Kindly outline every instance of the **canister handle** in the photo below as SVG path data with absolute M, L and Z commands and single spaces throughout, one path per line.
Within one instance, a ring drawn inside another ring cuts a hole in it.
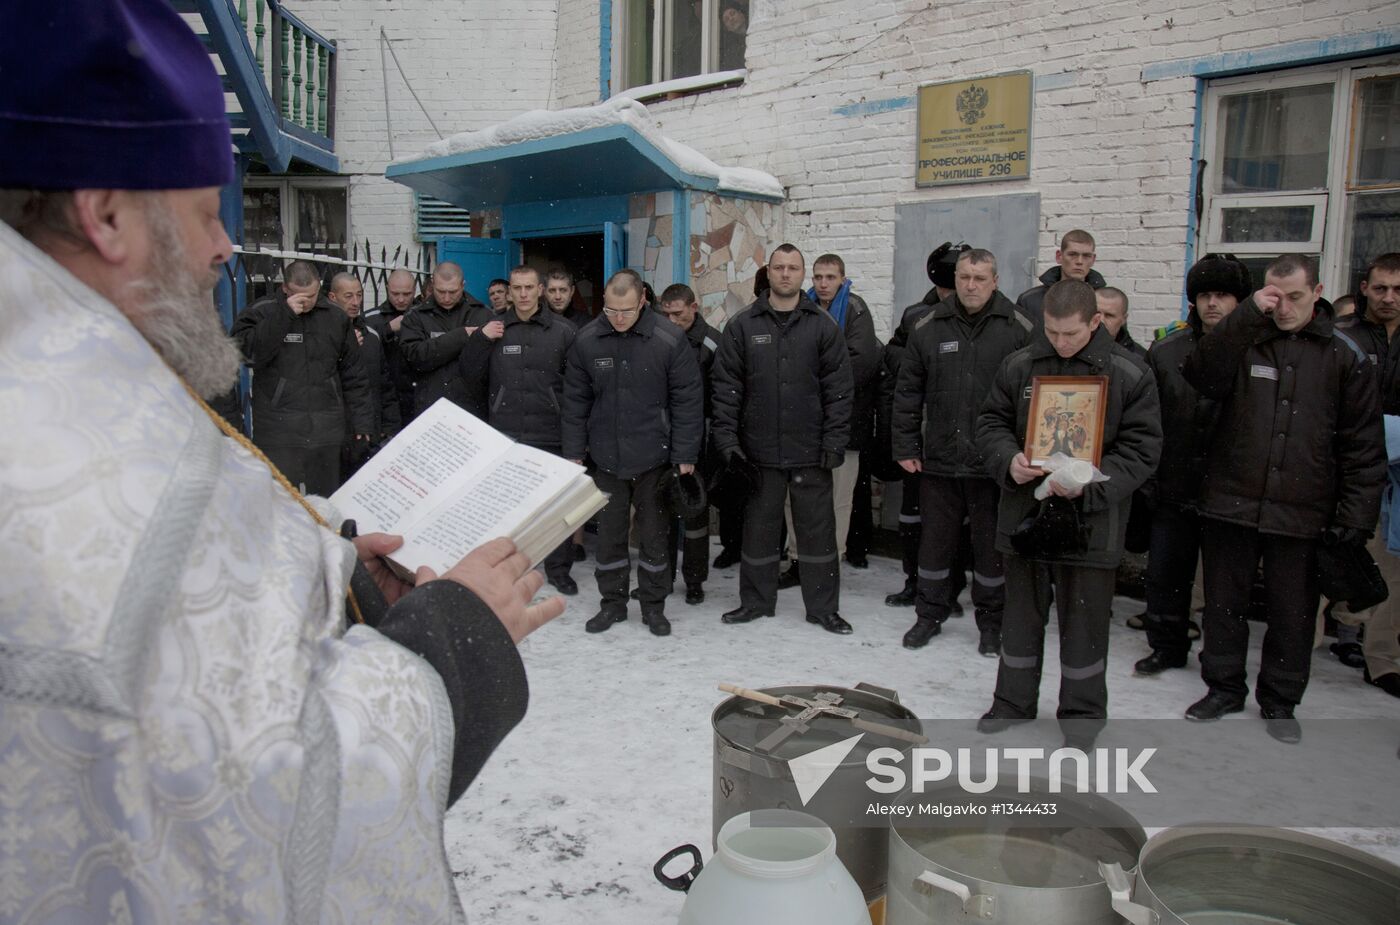
M 914 891 L 931 896 L 936 889 L 952 894 L 960 900 L 965 914 L 987 919 L 993 918 L 995 911 L 995 897 L 985 894 L 973 894 L 968 885 L 926 869 L 914 882 Z
M 653 873 L 659 882 L 670 889 L 681 892 L 688 892 L 693 883 L 703 869 L 703 862 L 699 849 L 692 844 L 685 844 L 671 850 L 655 863 Z M 683 874 L 673 877 L 664 873 L 663 868 L 674 859 L 684 855 L 691 855 L 693 865 Z
M 1157 912 L 1145 906 L 1135 903 L 1131 899 L 1132 883 L 1119 863 L 1110 864 L 1099 861 L 1099 870 L 1111 895 L 1111 904 L 1114 911 L 1133 925 L 1158 925 L 1160 916 Z

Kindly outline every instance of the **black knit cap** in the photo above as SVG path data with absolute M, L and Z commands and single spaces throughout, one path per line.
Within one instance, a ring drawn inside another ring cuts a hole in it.
M 1250 270 L 1232 254 L 1206 254 L 1189 270 L 1187 278 L 1187 299 L 1194 305 L 1199 294 L 1206 292 L 1219 292 L 1233 295 L 1239 301 L 1245 300 L 1253 291 Z
M 972 248 L 965 243 L 955 246 L 950 242 L 945 242 L 929 254 L 926 265 L 926 272 L 933 285 L 945 289 L 955 289 L 955 270 L 957 259 L 961 253 Z

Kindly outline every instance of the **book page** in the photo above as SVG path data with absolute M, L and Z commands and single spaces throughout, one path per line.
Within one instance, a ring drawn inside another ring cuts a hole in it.
M 407 533 L 426 514 L 485 473 L 496 460 L 512 450 L 513 442 L 448 399 L 440 399 L 416 418 L 330 498 L 344 518 L 356 520 L 358 533 Z
M 584 471 L 581 467 L 541 450 L 517 444 L 448 500 L 421 517 L 401 548 L 389 557 L 411 572 L 425 565 L 440 573 L 454 565 L 468 552 L 493 538 L 511 535 L 566 490 L 576 477 Z

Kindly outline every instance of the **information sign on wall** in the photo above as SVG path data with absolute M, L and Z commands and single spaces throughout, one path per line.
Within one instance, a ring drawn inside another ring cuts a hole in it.
M 1025 70 L 980 78 L 920 86 L 918 97 L 918 135 L 916 181 L 918 187 L 999 180 L 1026 179 L 1029 175 L 1033 74 Z

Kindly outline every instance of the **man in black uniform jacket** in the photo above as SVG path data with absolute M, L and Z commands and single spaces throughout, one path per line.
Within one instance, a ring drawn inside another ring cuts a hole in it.
M 1021 293 L 1015 302 L 1028 312 L 1038 323 L 1041 319 L 1043 300 L 1050 286 L 1062 279 L 1084 281 L 1097 291 L 1107 285 L 1104 277 L 1093 269 L 1096 258 L 1096 244 L 1092 235 L 1081 229 L 1074 229 L 1064 235 L 1055 254 L 1056 265 L 1039 276 L 1040 284 Z
M 399 336 L 404 318 L 413 305 L 417 285 L 413 273 L 404 269 L 391 271 L 386 280 L 387 297 L 384 302 L 364 313 L 365 323 L 379 334 L 384 354 L 384 360 L 397 395 L 400 427 L 407 425 L 414 417 L 415 374 L 404 357 L 400 347 Z
M 775 614 L 784 502 L 791 491 L 798 552 L 803 564 L 800 575 L 807 620 L 835 633 L 848 634 L 852 628 L 839 614 L 839 579 L 831 473 L 844 459 L 849 436 L 853 383 L 844 337 L 835 321 L 801 292 L 805 266 L 801 253 L 790 243 L 775 248 L 768 265 L 770 291 L 729 321 L 722 333 L 713 371 L 714 439 L 717 450 L 733 465 L 753 467 L 757 484 L 749 496 L 745 512 L 739 607 L 722 615 L 725 623 L 740 623 Z
M 1036 325 L 1029 316 L 997 289 L 997 264 L 992 252 L 976 249 L 963 252 L 956 262 L 955 292 L 917 322 L 900 366 L 893 411 L 893 455 L 907 473 L 920 473 L 921 539 L 918 568 L 917 621 L 904 636 L 904 646 L 918 649 L 939 633 L 951 610 L 951 571 L 955 568 L 964 519 L 971 521 L 973 597 L 981 655 L 995 658 L 999 652 L 1005 595 L 1002 557 L 995 547 L 999 487 L 986 473 L 986 463 L 976 444 L 977 412 L 1005 358 L 1030 343 Z
M 1053 586 L 1059 619 L 1061 678 L 1058 713 L 1069 744 L 1083 747 L 1092 742 L 1107 715 L 1106 663 L 1111 605 L 1133 494 L 1156 468 L 1162 443 L 1156 387 L 1144 361 L 1116 344 L 1101 324 L 1090 285 L 1066 279 L 1049 288 L 1043 303 L 1043 332 L 1003 362 L 978 420 L 978 448 L 987 462 L 987 471 L 1003 486 L 998 515 L 997 548 L 1004 554 L 1006 593 L 1001 655 L 993 706 L 978 723 L 979 730 L 992 733 L 1037 716 L 1045 631 Z M 1033 493 L 1045 470 L 1032 466 L 1023 451 L 1035 376 L 1106 377 L 1100 469 L 1109 479 L 1079 489 L 1050 485 L 1052 495 L 1070 499 L 1088 534 L 1084 548 L 1047 549 L 1030 559 L 1016 552 L 1011 535 L 1038 506 Z
M 253 440 L 291 483 L 307 493 L 328 497 L 340 484 L 341 448 L 349 426 L 357 441 L 368 442 L 373 431 L 373 410 L 366 375 L 350 319 L 332 303 L 319 297 L 320 281 L 314 267 L 306 261 L 292 261 L 284 272 L 284 281 L 276 295 L 253 304 L 240 314 L 231 330 L 253 372 L 252 413 Z
M 663 602 L 671 591 L 670 562 L 666 549 L 669 505 L 661 495 L 663 477 L 673 464 L 683 473 L 692 473 L 700 455 L 703 429 L 702 381 L 692 350 L 683 333 L 653 310 L 642 308 L 642 287 L 634 273 L 618 272 L 606 285 L 604 318 L 591 321 L 579 331 L 567 358 L 563 412 L 563 456 L 579 463 L 590 456 L 597 486 L 610 497 L 599 517 L 595 574 L 601 597 L 600 611 L 586 622 L 586 631 L 597 634 L 626 619 L 630 565 L 628 537 L 632 511 L 635 507 L 639 547 L 638 585 L 643 621 L 659 637 L 671 633 Z
M 1201 543 L 1201 526 L 1198 514 L 1199 494 L 1219 410 L 1217 402 L 1199 395 L 1183 376 L 1184 365 L 1202 340 L 1251 293 L 1249 268 L 1233 258 L 1210 254 L 1202 258 L 1187 274 L 1187 296 L 1192 306 L 1187 320 L 1152 344 L 1147 359 L 1157 385 L 1163 425 L 1163 448 L 1155 477 L 1149 485 L 1153 506 L 1146 584 L 1146 633 L 1152 652 L 1135 664 L 1136 674 L 1149 676 L 1186 665 L 1190 647 L 1189 630 L 1192 595 Z
M 397 392 L 384 360 L 384 350 L 377 331 L 367 325 L 362 313 L 364 294 L 363 285 L 355 275 L 349 272 L 340 272 L 331 277 L 326 298 L 342 310 L 351 322 L 370 394 L 372 417 L 369 441 L 357 441 L 348 427 L 342 454 L 342 480 L 348 479 L 368 457 L 400 429 L 400 419 Z
M 915 325 L 939 303 L 954 294 L 956 260 L 960 254 L 971 248 L 964 243 L 956 247 L 946 241 L 929 254 L 926 263 L 926 272 L 932 285 L 921 301 L 905 308 L 900 321 L 882 353 L 876 439 L 879 452 L 891 461 L 893 402 L 899 369 Z M 918 558 L 922 519 L 919 503 L 920 475 L 903 473 L 898 528 L 905 582 L 902 590 L 886 595 L 886 606 L 913 606 L 917 598 Z M 951 577 L 954 583 L 954 600 L 961 591 L 961 568 L 955 568 Z
M 1129 311 L 1129 300 L 1127 294 L 1117 287 L 1105 286 L 1095 291 L 1096 302 L 1102 323 L 1117 344 L 1124 347 L 1142 358 L 1146 358 L 1148 350 L 1135 341 L 1127 327 Z
M 1375 367 L 1354 340 L 1333 328 L 1330 307 L 1322 300 L 1315 262 L 1307 256 L 1287 254 L 1275 259 L 1265 270 L 1264 286 L 1204 338 L 1184 366 L 1185 377 L 1203 396 L 1222 403 L 1201 496 L 1200 514 L 1212 522 L 1203 531 L 1205 610 L 1201 666 L 1209 693 L 1186 710 L 1186 718 L 1205 722 L 1243 709 L 1246 695 L 1247 614 L 1251 589 L 1261 558 L 1268 619 L 1255 695 L 1270 734 L 1282 741 L 1298 741 L 1302 732 L 1293 716 L 1308 681 L 1319 592 L 1315 553 L 1320 539 L 1339 544 L 1364 542 L 1376 526 L 1387 463 Z
M 480 381 L 485 395 L 473 402 L 487 406 L 490 425 L 518 442 L 562 456 L 561 403 L 567 354 L 577 331 L 569 321 L 541 308 L 541 276 L 533 267 L 521 266 L 510 271 L 510 283 L 513 307 L 484 325 L 477 336 L 469 338 L 460 358 L 464 382 Z M 573 546 L 571 537 L 550 553 L 543 564 L 548 582 L 562 594 L 573 596 L 579 589 L 570 574 L 573 561 Z
M 672 284 L 660 296 L 660 312 L 684 332 L 687 341 L 694 352 L 701 375 L 706 438 L 703 443 L 698 473 L 703 481 L 709 482 L 715 462 L 711 457 L 708 434 L 712 411 L 710 380 L 718 333 L 710 327 L 700 312 L 693 290 L 684 284 Z M 696 605 L 704 602 L 703 582 L 708 578 L 709 560 L 709 507 L 680 524 L 683 532 L 681 573 L 686 586 L 686 603 Z M 668 551 L 674 559 L 677 551 L 676 518 L 671 518 L 672 535 L 668 541 Z M 672 561 L 672 573 L 674 577 L 676 563 Z
M 556 315 L 569 321 L 577 327 L 581 327 L 590 320 L 587 314 L 578 310 L 574 305 L 576 289 L 573 274 L 563 270 L 554 270 L 548 274 L 545 282 L 544 299 L 546 307 Z
M 486 409 L 470 397 L 481 394 L 479 378 L 484 375 L 484 369 L 475 370 L 472 382 L 464 378 L 458 361 L 468 339 L 476 334 L 481 326 L 496 318 L 492 311 L 465 291 L 462 270 L 456 263 L 446 262 L 436 266 L 432 278 L 431 293 L 404 317 L 399 336 L 401 349 L 410 366 L 416 371 L 415 413 L 420 412 L 444 396 L 479 417 L 486 417 Z

